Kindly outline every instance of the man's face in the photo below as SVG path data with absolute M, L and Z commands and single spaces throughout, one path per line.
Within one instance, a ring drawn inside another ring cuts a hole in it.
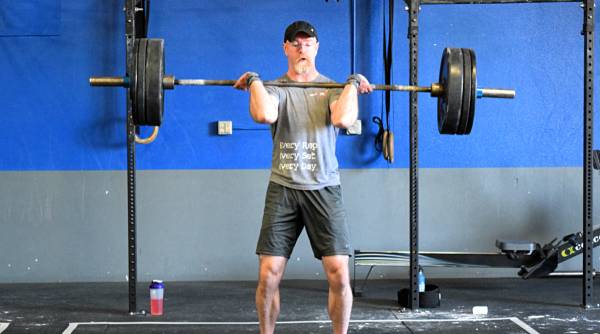
M 310 70 L 315 68 L 315 60 L 319 45 L 318 40 L 314 37 L 310 37 L 304 33 L 299 33 L 293 42 L 287 41 L 284 44 L 284 51 L 288 59 L 288 63 L 296 74 L 305 74 Z

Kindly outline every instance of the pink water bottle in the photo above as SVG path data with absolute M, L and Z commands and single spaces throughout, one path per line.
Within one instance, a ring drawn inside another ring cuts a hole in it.
M 164 286 L 162 280 L 153 280 L 150 286 L 150 299 L 151 303 L 150 307 L 151 315 L 156 316 L 163 314 L 163 308 Z

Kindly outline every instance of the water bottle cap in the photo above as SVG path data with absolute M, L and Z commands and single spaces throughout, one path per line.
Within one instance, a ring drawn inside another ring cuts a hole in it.
M 163 281 L 161 280 L 153 280 L 149 288 L 152 289 L 160 289 L 164 288 Z

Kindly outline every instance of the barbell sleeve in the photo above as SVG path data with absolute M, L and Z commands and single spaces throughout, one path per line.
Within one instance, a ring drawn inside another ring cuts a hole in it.
M 127 77 L 107 76 L 103 77 L 90 77 L 89 82 L 91 87 L 92 86 L 97 86 L 118 87 L 128 87 L 128 85 L 129 81 Z
M 515 90 L 502 89 L 488 88 L 480 88 L 482 89 L 477 89 L 477 98 L 487 97 L 492 98 L 514 98 L 516 94 Z

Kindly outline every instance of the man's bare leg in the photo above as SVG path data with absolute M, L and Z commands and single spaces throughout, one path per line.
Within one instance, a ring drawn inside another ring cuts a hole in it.
M 333 334 L 343 334 L 347 333 L 348 329 L 353 299 L 350 283 L 348 263 L 348 255 L 336 255 L 334 256 L 326 256 L 322 257 L 322 261 L 329 284 L 328 309 L 329 315 L 333 325 Z
M 275 325 L 280 309 L 280 303 L 279 284 L 282 278 L 286 265 L 287 261 L 286 257 L 262 255 L 259 258 L 259 275 L 258 284 L 255 297 L 256 305 L 259 320 L 260 334 L 270 334 L 274 333 Z

